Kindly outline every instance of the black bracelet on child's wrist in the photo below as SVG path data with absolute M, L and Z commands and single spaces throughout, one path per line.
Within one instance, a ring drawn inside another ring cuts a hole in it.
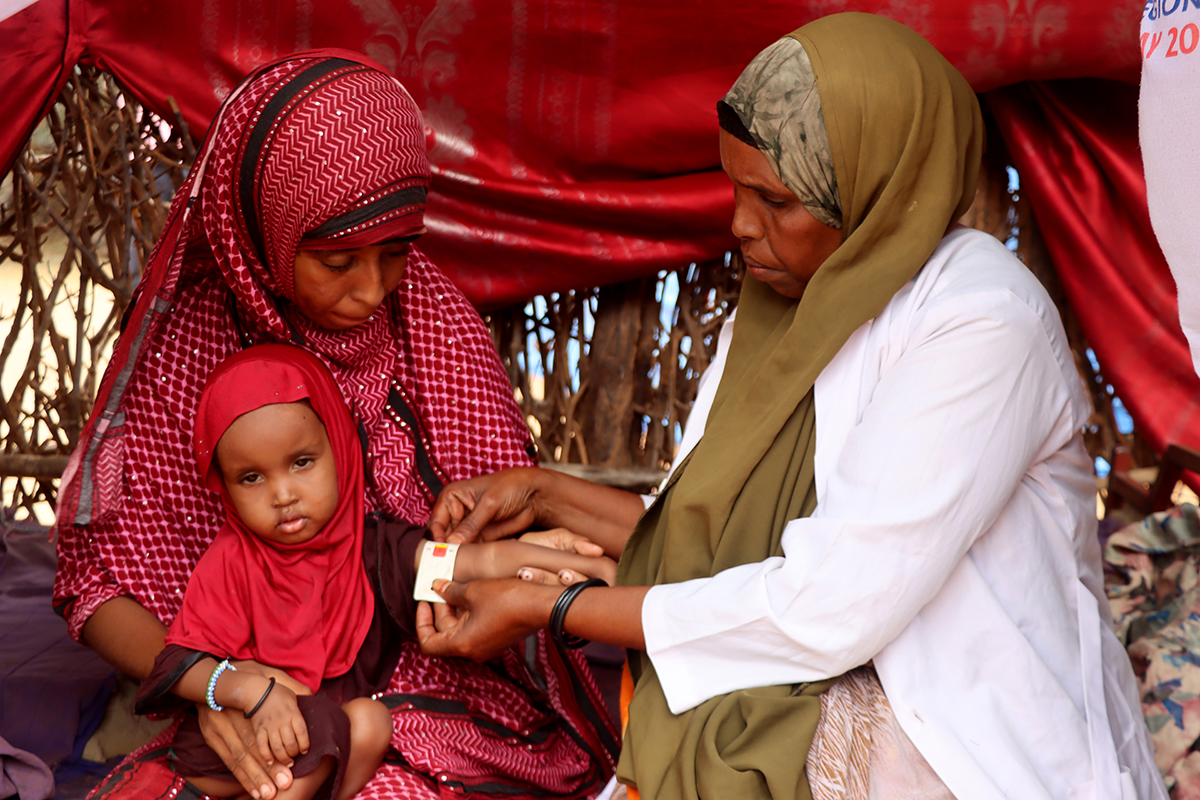
M 276 683 L 276 679 L 271 677 L 267 688 L 256 704 L 248 711 L 244 713 L 244 718 L 249 719 L 259 710 L 273 689 Z
M 593 578 L 567 587 L 558 598 L 552 610 L 548 626 L 552 639 L 561 646 L 568 649 L 577 649 L 587 644 L 589 640 L 567 633 L 564 628 L 566 615 L 571 605 L 579 594 L 585 589 L 595 586 L 608 586 L 607 582 L 599 578 Z

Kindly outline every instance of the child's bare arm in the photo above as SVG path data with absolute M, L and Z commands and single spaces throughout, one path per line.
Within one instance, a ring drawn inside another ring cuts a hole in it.
M 241 671 L 248 671 L 260 674 L 267 678 L 275 677 L 279 683 L 288 687 L 298 696 L 313 695 L 312 690 L 289 675 L 286 671 L 251 660 L 239 660 L 231 662 Z
M 615 582 L 616 562 L 606 557 L 592 557 L 513 540 L 501 540 L 493 542 L 464 544 L 460 546 L 454 568 L 454 581 L 459 582 L 488 578 L 515 577 L 522 568 L 535 568 L 557 575 L 569 570 L 578 581 L 590 577 L 598 577 L 611 584 Z
M 286 765 L 290 764 L 295 756 L 308 751 L 310 745 L 306 724 L 296 704 L 296 694 L 286 685 L 278 681 L 272 686 L 270 679 L 256 671 L 225 669 L 214 684 L 214 699 L 217 705 L 235 708 L 247 713 L 259 706 L 252 716 L 261 757 L 269 764 L 276 760 Z M 204 658 L 188 669 L 170 691 L 189 701 L 202 704 L 207 702 L 207 690 L 210 679 L 219 662 L 212 658 Z

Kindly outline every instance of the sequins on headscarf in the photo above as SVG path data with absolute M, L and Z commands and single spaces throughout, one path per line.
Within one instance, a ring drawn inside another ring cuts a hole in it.
M 430 171 L 420 113 L 406 91 L 393 77 L 368 66 L 342 58 L 288 60 L 267 70 L 221 112 L 201 194 L 200 218 L 218 264 L 241 304 L 280 338 L 289 335 L 270 295 L 293 298 L 292 270 L 297 247 L 306 236 L 318 235 L 326 248 L 340 237 L 362 241 L 364 232 L 377 231 L 376 242 L 420 232 Z
M 826 225 L 840 229 L 842 225 L 842 211 L 829 141 L 813 70 L 803 46 L 793 38 L 784 37 L 760 52 L 745 69 L 723 100 L 737 113 L 774 171 L 814 217 Z

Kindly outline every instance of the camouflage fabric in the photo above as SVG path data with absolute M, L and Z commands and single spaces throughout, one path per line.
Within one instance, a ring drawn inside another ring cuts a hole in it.
M 1141 692 L 1143 709 L 1155 748 L 1157 766 L 1164 777 L 1172 797 L 1181 800 L 1200 798 L 1200 753 L 1192 750 L 1200 747 L 1200 511 L 1190 504 L 1152 515 L 1113 534 L 1106 545 L 1105 560 L 1110 572 L 1107 589 L 1118 638 L 1127 646 Z
M 761 52 L 746 68 L 724 99 L 737 113 L 758 144 L 773 170 L 815 218 L 825 224 L 838 229 L 842 228 L 842 212 L 830 145 L 814 74 L 809 58 L 801 43 L 789 36 L 779 40 Z

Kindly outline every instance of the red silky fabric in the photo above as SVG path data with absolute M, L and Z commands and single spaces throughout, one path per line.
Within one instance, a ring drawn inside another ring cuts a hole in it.
M 617 281 L 716 257 L 735 243 L 728 229 L 733 195 L 717 161 L 715 105 L 751 57 L 770 42 L 823 14 L 844 9 L 883 13 L 926 35 L 979 91 L 1022 80 L 1089 75 L 1137 77 L 1139 65 L 1137 42 L 1139 5 L 1123 0 L 1052 0 L 1015 4 L 984 0 L 809 0 L 765 0 L 748 7 L 712 0 L 641 3 L 612 0 L 486 0 L 455 4 L 424 0 L 313 3 L 294 0 L 231 0 L 146 4 L 139 0 L 43 0 L 0 24 L 0 53 L 21 52 L 20 58 L 0 56 L 0 110 L 5 120 L 32 120 L 0 131 L 0 169 L 7 168 L 37 115 L 81 57 L 112 73 L 151 107 L 171 119 L 168 97 L 174 98 L 195 134 L 202 133 L 225 94 L 250 70 L 284 53 L 316 47 L 341 47 L 363 52 L 394 72 L 407 85 L 425 116 L 434 175 L 423 247 L 478 306 L 495 307 L 542 293 Z M 48 63 L 64 70 L 57 80 L 25 78 L 26 69 L 42 75 Z
M 1053 262 L 1081 325 L 1102 366 L 1103 373 L 1132 414 L 1139 429 L 1159 453 L 1171 442 L 1200 447 L 1200 386 L 1178 318 L 1173 280 L 1151 229 L 1138 140 L 1137 87 L 1098 79 L 1025 84 L 992 91 L 986 96 L 1021 177 L 1021 191 L 1027 192 Z
M 62 89 L 73 67 L 80 57 L 83 47 L 80 40 L 68 37 L 68 0 L 39 0 L 0 22 L 0 106 L 5 123 L 0 128 L 0 175 L 7 174 L 35 127 L 45 115 Z

